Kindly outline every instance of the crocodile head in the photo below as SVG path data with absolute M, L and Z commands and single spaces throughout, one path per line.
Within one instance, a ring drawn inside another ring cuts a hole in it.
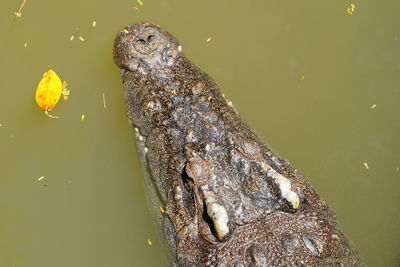
M 285 160 L 278 157 L 266 146 L 240 117 L 232 104 L 220 93 L 215 82 L 186 58 L 176 39 L 159 27 L 148 23 L 139 23 L 125 28 L 117 36 L 114 48 L 114 59 L 122 71 L 127 104 L 128 116 L 134 124 L 138 150 L 145 173 L 145 183 L 153 210 L 171 249 L 174 261 L 181 266 L 323 266 L 338 264 L 346 266 L 357 266 L 361 264 L 355 251 L 337 226 L 334 214 L 303 177 Z

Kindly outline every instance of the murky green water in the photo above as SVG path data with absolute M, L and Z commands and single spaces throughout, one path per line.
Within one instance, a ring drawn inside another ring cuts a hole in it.
M 400 260 L 400 156 L 400 104 L 400 38 L 399 17 L 400 3 L 396 1 L 356 1 L 353 15 L 346 13 L 351 1 L 228 1 L 143 0 L 143 7 L 134 1 L 77 1 L 28 0 L 22 11 L 22 17 L 13 23 L 13 12 L 17 11 L 22 0 L 1 2 L 0 17 L 0 172 L 0 266 L 21 267 L 122 266 L 166 266 L 161 247 L 147 209 L 142 180 L 133 142 L 133 136 L 125 115 L 122 84 L 112 60 L 112 45 L 116 32 L 125 25 L 141 21 L 157 23 L 169 30 L 182 42 L 186 55 L 215 78 L 223 91 L 257 132 L 281 155 L 289 159 L 312 183 L 317 190 L 336 212 L 343 230 L 350 236 L 369 266 L 399 266 Z M 35 106 L 34 95 L 37 84 L 49 65 L 68 83 L 71 90 L 70 102 L 61 101 L 51 113 L 62 117 L 58 120 L 49 119 Z M 102 106 L 105 93 L 106 109 Z M 141 10 L 132 10 L 135 4 Z

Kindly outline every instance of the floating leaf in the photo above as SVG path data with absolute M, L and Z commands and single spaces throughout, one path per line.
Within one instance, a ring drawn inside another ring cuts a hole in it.
M 55 118 L 58 116 L 52 116 L 47 112 L 52 110 L 58 102 L 61 95 L 63 89 L 63 85 L 58 75 L 49 67 L 48 71 L 44 75 L 40 81 L 37 88 L 35 98 L 38 105 L 40 109 L 44 110 L 49 117 Z

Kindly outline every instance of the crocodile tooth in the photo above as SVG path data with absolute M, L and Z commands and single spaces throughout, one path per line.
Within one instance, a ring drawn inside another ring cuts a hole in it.
M 273 169 L 267 164 L 263 164 L 262 167 L 267 170 L 267 174 L 274 179 L 274 181 L 278 186 L 280 191 L 281 197 L 286 199 L 292 206 L 296 210 L 299 206 L 300 201 L 299 197 L 296 192 L 295 192 L 291 190 L 291 184 L 290 180 L 281 174 L 277 172 Z
M 208 216 L 212 219 L 215 231 L 219 240 L 223 239 L 229 232 L 228 221 L 229 223 L 229 218 L 226 210 L 224 206 L 218 204 L 214 196 L 213 192 L 203 190 L 204 201 L 207 208 L 207 212 Z

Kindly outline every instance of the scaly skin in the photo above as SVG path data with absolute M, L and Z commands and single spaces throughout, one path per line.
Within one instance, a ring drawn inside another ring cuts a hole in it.
M 184 56 L 177 40 L 160 27 L 147 23 L 139 23 L 127 27 L 118 34 L 114 47 L 115 62 L 121 69 L 125 91 L 128 116 L 134 124 L 138 150 L 145 173 L 147 191 L 155 214 L 170 248 L 171 261 L 180 266 L 364 266 L 349 240 L 338 228 L 335 215 L 301 175 L 284 159 L 279 158 L 266 146 L 240 117 L 234 108 L 221 94 L 212 78 L 195 66 Z M 159 212 L 159 207 L 164 207 L 165 213 Z

